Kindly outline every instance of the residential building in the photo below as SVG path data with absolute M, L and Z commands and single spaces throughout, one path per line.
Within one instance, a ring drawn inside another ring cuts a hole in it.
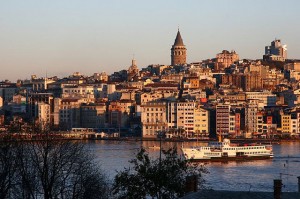
M 273 95 L 271 91 L 263 91 L 259 92 L 245 92 L 246 94 L 246 98 L 247 100 L 252 99 L 258 99 L 261 103 L 262 106 L 276 106 L 276 96 L 274 93 Z
M 219 70 L 217 71 L 223 70 L 234 63 L 235 62 L 239 60 L 239 55 L 234 51 L 229 52 L 228 50 L 224 50 L 220 53 L 219 53 L 216 55 L 215 70 Z
M 51 113 L 50 109 L 50 105 L 44 102 L 38 102 L 37 105 L 37 114 L 36 116 L 38 120 L 38 124 L 40 129 L 42 130 L 46 130 L 50 128 L 50 121 L 51 123 L 50 117 Z
M 81 120 L 81 127 L 84 128 L 98 128 L 102 129 L 106 127 L 106 104 L 104 103 L 94 103 L 92 104 L 82 104 L 80 108 Z
M 167 114 L 167 107 L 166 102 L 157 101 L 155 102 L 149 102 L 142 105 L 141 106 L 142 111 L 141 112 L 142 135 L 145 138 L 156 138 L 159 132 L 168 130 L 167 129 L 167 125 L 168 125 L 166 112 Z
M 79 128 L 81 127 L 80 120 L 80 107 L 83 102 L 80 98 L 65 98 L 60 100 L 59 109 L 58 107 L 59 113 L 59 125 L 61 129 L 65 130 L 69 130 L 73 128 Z
M 241 80 L 241 86 L 244 91 L 257 91 L 262 90 L 263 85 L 262 84 L 262 78 L 259 72 L 252 72 L 242 75 Z
M 209 123 L 210 125 L 209 116 L 209 111 L 199 106 L 196 106 L 194 110 L 194 128 L 195 136 L 198 137 L 208 137 L 209 135 L 210 128 Z
M 257 115 L 258 111 L 258 100 L 254 99 L 251 99 L 250 101 L 249 99 L 246 105 L 245 112 L 245 136 L 243 137 L 248 138 L 252 138 L 253 134 L 257 134 L 258 119 Z
M 182 129 L 184 130 L 186 138 L 187 137 L 193 137 L 193 133 L 195 132 L 194 125 L 194 112 L 196 105 L 197 104 L 193 101 L 189 102 L 189 101 L 180 102 L 174 102 L 177 103 L 177 128 Z
M 217 136 L 227 137 L 229 135 L 229 131 L 230 111 L 230 104 L 219 104 L 217 105 L 216 106 L 216 130 Z

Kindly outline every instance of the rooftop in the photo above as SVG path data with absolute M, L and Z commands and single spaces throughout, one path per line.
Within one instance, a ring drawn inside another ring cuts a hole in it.
M 174 44 L 174 46 L 184 46 L 184 44 L 179 30 L 178 30 L 176 38 Z

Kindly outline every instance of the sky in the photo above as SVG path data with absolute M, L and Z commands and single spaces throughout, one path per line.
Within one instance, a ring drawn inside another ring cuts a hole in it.
M 170 49 L 175 39 L 178 26 L 187 49 L 187 63 L 195 62 L 214 57 L 223 50 L 235 50 L 241 58 L 260 59 L 264 53 L 264 47 L 276 38 L 281 40 L 288 48 L 288 58 L 300 58 L 300 25 L 299 0 L 157 0 L 50 0 L 0 0 L 0 81 L 6 79 L 13 81 L 20 79 L 29 79 L 32 74 L 42 77 L 56 76 L 61 77 L 68 76 L 76 72 L 86 75 L 90 75 L 104 71 L 109 74 L 129 67 L 134 56 L 140 69 L 151 64 L 170 64 Z

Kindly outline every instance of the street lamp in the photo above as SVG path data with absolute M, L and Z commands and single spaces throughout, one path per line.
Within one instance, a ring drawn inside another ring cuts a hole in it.
M 159 160 L 159 176 L 161 176 L 161 163 L 162 147 L 162 139 L 165 135 L 165 132 L 161 131 L 159 131 L 158 130 L 157 135 L 160 141 L 160 145 Z M 159 181 L 159 189 L 160 187 L 159 192 L 159 199 L 161 198 L 161 181 Z

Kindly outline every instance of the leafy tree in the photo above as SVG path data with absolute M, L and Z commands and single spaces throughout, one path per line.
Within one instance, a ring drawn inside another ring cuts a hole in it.
M 118 172 L 114 180 L 113 193 L 118 199 L 143 199 L 147 197 L 168 199 L 177 198 L 184 195 L 185 191 L 186 180 L 188 176 L 195 175 L 199 180 L 199 186 L 203 187 L 204 183 L 202 176 L 203 173 L 207 173 L 206 168 L 202 165 L 197 165 L 178 157 L 177 150 L 175 147 L 168 150 L 162 150 L 163 158 L 151 160 L 148 154 L 144 148 L 141 149 L 136 156 L 137 157 L 129 162 L 134 166 L 125 169 L 124 171 Z

